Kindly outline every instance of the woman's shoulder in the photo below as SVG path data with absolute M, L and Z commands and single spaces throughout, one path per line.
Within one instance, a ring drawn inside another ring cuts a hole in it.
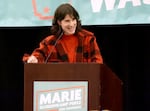
M 94 36 L 94 33 L 85 29 L 82 29 L 79 33 L 80 36 L 84 37 L 91 36 L 89 37 Z
M 50 40 L 54 40 L 55 38 L 55 36 L 54 35 L 50 35 L 46 37 L 45 36 L 44 40 L 49 41 Z
M 42 43 L 46 44 L 50 44 L 53 40 L 54 42 L 56 38 L 54 35 L 48 35 L 50 36 L 46 36 L 42 41 Z

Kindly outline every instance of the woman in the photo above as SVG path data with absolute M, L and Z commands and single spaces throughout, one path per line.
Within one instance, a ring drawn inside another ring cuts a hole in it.
M 103 60 L 101 55 L 100 50 L 96 41 L 96 38 L 93 33 L 88 31 L 84 29 L 82 29 L 78 12 L 76 10 L 73 6 L 67 3 L 63 4 L 61 4 L 56 10 L 54 16 L 54 18 L 52 22 L 51 33 L 52 35 L 49 36 L 40 42 L 39 47 L 34 50 L 31 55 L 27 54 L 26 53 L 23 57 L 23 61 L 29 63 L 38 63 L 57 62 L 67 62 L 71 63 L 80 62 L 90 62 L 103 63 Z

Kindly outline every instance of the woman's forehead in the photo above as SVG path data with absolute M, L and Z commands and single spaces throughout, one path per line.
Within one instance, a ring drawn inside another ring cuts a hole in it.
M 73 19 L 74 17 L 74 16 L 70 14 L 65 14 L 67 15 L 63 18 L 66 19 L 64 18 L 69 18 Z

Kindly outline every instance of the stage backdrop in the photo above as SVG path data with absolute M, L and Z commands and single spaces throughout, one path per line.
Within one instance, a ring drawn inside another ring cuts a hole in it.
M 5 27 L 10 26 L 8 27 L 25 26 L 50 26 L 51 24 L 51 20 L 52 20 L 55 9 L 62 3 L 66 3 L 66 2 L 71 4 L 78 10 L 83 25 L 99 25 L 128 24 L 145 24 L 150 23 L 150 0 L 0 0 L 0 27 Z

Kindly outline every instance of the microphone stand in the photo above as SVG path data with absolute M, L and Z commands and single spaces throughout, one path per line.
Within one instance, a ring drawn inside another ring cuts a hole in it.
M 63 34 L 63 31 L 59 36 L 55 42 L 55 43 L 47 57 L 45 61 L 45 64 L 47 64 L 48 60 L 50 57 L 54 49 L 57 44 L 58 40 L 59 41 Z

